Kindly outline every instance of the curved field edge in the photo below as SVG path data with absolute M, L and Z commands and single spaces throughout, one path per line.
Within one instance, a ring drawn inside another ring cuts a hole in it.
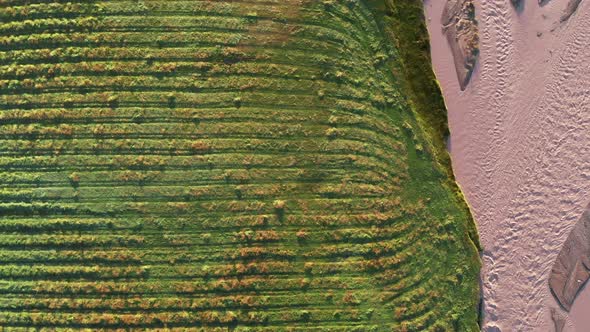
M 370 3 L 386 36 L 395 43 L 399 51 L 402 66 L 398 70 L 402 71 L 405 78 L 402 87 L 416 116 L 417 122 L 425 136 L 425 140 L 434 159 L 440 169 L 444 172 L 448 179 L 445 184 L 455 195 L 457 204 L 462 207 L 463 212 L 466 217 L 466 232 L 478 252 L 482 250 L 476 223 L 472 216 L 470 208 L 461 189 L 455 179 L 449 154 L 445 143 L 450 134 L 448 123 L 446 106 L 439 83 L 432 67 L 429 36 L 426 25 L 424 13 L 424 2 L 420 0 L 371 0 Z M 478 255 L 472 258 L 472 266 L 479 271 L 481 267 L 481 261 Z M 477 289 L 478 303 L 480 295 L 478 284 Z
M 472 217 L 469 207 L 460 188 L 455 180 L 449 153 L 446 147 L 446 140 L 450 134 L 448 126 L 446 106 L 439 84 L 435 76 L 431 63 L 430 44 L 423 13 L 423 2 L 414 0 L 385 0 L 384 4 L 374 5 L 374 10 L 382 15 L 383 29 L 392 41 L 396 41 L 401 56 L 402 68 L 405 77 L 407 78 L 402 86 L 416 115 L 418 123 L 436 163 L 449 179 L 447 186 L 456 193 L 458 203 L 464 207 L 466 213 L 469 217 L 468 228 L 469 235 L 475 246 L 481 250 L 476 224 Z
M 397 42 L 397 46 L 400 51 L 403 74 L 406 79 L 402 86 L 416 115 L 417 120 L 435 160 L 449 178 L 448 186 L 456 193 L 459 204 L 463 205 L 470 219 L 468 226 L 469 236 L 477 248 L 481 250 L 477 228 L 463 194 L 455 179 L 449 154 L 446 148 L 446 140 L 450 134 L 448 126 L 446 105 L 438 82 L 433 71 L 431 58 L 429 37 L 425 22 L 423 2 L 415 0 L 372 0 L 374 11 L 381 17 L 382 27 L 386 35 L 393 41 Z

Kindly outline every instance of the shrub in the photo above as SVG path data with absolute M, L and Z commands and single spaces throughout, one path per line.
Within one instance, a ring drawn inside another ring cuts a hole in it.
M 206 142 L 200 141 L 196 141 L 191 144 L 191 150 L 196 154 L 202 154 L 206 153 L 210 151 L 210 147 Z
M 326 137 L 329 139 L 335 139 L 338 135 L 338 130 L 335 128 L 328 128 L 325 133 Z
M 78 187 L 80 179 L 80 177 L 78 173 L 74 172 L 70 174 L 69 177 L 68 176 L 70 182 L 73 187 Z
M 243 191 L 241 186 L 237 186 L 234 191 L 235 194 L 237 199 L 240 200 L 243 198 Z
M 276 215 L 280 222 L 284 217 L 285 213 L 286 203 L 284 200 L 276 200 L 273 202 L 273 206 L 275 210 Z
M 343 297 L 342 301 L 347 304 L 357 305 L 360 304 L 360 301 L 353 292 L 349 291 L 347 291 Z
M 109 107 L 114 108 L 118 107 L 119 103 L 119 98 L 116 96 L 109 96 L 107 100 Z
M 276 200 L 273 202 L 273 206 L 275 210 L 280 211 L 284 210 L 286 206 L 286 202 L 283 200 Z
M 235 106 L 235 107 L 240 108 L 242 104 L 242 100 L 241 97 L 235 97 L 233 100 L 233 102 Z
M 311 313 L 307 310 L 302 310 L 299 312 L 299 316 L 301 320 L 305 321 L 309 321 L 311 317 Z
M 306 230 L 300 229 L 302 230 L 297 231 L 296 236 L 299 241 L 302 241 L 306 240 L 309 234 L 308 233 Z
M 172 93 L 168 93 L 167 96 L 167 101 L 169 108 L 175 108 L 176 106 L 176 96 Z
M 301 289 L 305 289 L 309 288 L 311 282 L 310 279 L 306 278 L 302 278 L 299 283 L 299 285 Z
M 210 243 L 211 238 L 211 234 L 209 233 L 203 233 L 201 236 L 202 239 L 204 243 L 208 244 L 209 243 Z
M 327 302 L 332 302 L 334 298 L 334 291 L 332 290 L 330 290 L 325 293 L 325 298 Z

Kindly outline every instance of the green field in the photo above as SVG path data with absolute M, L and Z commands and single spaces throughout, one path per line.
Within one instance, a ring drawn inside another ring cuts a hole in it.
M 7 330 L 77 330 L 320 331 L 478 331 L 478 243 L 473 222 L 451 175 L 442 135 L 447 131 L 444 105 L 431 70 L 420 0 L 374 0 L 94 1 L 0 0 L 0 327 Z

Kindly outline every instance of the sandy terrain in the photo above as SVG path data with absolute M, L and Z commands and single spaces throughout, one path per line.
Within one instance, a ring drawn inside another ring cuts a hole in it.
M 440 19 L 444 1 L 424 0 L 432 41 L 435 71 L 443 89 L 449 112 L 453 163 L 458 180 L 473 210 L 485 250 L 483 254 L 484 331 L 554 331 L 550 309 L 558 306 L 548 288 L 548 276 L 561 247 L 590 200 L 590 48 L 590 1 L 582 1 L 574 14 L 565 23 L 560 23 L 569 0 L 550 0 L 539 6 L 536 1 L 523 1 L 523 7 L 516 11 L 509 0 L 476 0 L 476 11 L 480 34 L 480 58 L 470 83 L 465 91 L 460 90 L 450 50 L 441 30 Z M 586 287 L 572 307 L 564 331 L 587 331 L 590 324 L 590 287 Z

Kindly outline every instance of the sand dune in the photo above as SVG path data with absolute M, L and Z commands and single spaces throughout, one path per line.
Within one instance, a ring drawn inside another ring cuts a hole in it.
M 564 22 L 568 20 L 577 10 L 582 0 L 569 0 L 568 4 L 563 12 L 563 13 L 560 19 L 560 22 Z
M 477 58 L 479 44 L 478 35 L 477 23 L 474 19 L 474 6 L 472 0 L 448 0 L 441 16 L 441 23 L 452 53 L 455 65 L 457 76 L 461 90 L 465 89 L 471 77 Z
M 567 0 L 553 0 L 540 3 L 523 1 L 517 9 L 507 0 L 475 0 L 480 35 L 480 58 L 474 70 L 470 85 L 462 92 L 457 82 L 452 56 L 441 30 L 439 19 L 444 5 L 443 1 L 427 0 L 425 4 L 432 41 L 434 67 L 443 90 L 449 111 L 453 163 L 458 181 L 465 193 L 477 220 L 484 249 L 482 279 L 484 299 L 484 331 L 553 331 L 555 327 L 552 319 L 551 308 L 560 308 L 549 290 L 548 279 L 553 264 L 572 228 L 579 219 L 590 199 L 590 129 L 590 52 L 586 47 L 590 42 L 590 2 L 582 1 L 573 15 L 563 22 L 562 18 L 572 4 Z M 588 331 L 581 328 L 590 309 L 590 288 L 584 289 L 565 320 L 563 331 Z
M 552 291 L 557 300 L 564 309 L 568 311 L 570 310 L 579 292 L 590 277 L 590 210 L 587 208 L 579 221 L 575 225 L 563 246 L 552 269 L 549 280 L 549 284 Z

